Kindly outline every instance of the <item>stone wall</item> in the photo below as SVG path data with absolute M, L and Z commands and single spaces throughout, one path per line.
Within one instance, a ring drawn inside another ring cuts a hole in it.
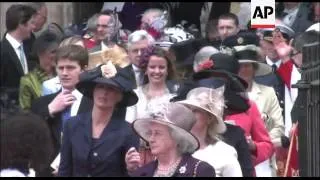
M 47 24 L 44 25 L 44 29 L 46 27 L 48 23 L 54 22 L 64 27 L 73 22 L 73 16 L 74 10 L 73 3 L 71 2 L 46 2 L 48 9 L 48 15 Z M 5 23 L 5 16 L 7 9 L 13 4 L 22 3 L 24 2 L 1 2 L 0 5 L 0 25 L 1 35 L 1 39 L 6 30 Z

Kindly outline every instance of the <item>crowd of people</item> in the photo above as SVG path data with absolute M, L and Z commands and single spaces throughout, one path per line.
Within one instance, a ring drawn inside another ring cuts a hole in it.
M 13 4 L 6 12 L 6 32 L 1 41 L 1 159 L 0 176 L 15 177 L 31 176 L 96 177 L 142 176 L 153 177 L 270 177 L 283 176 L 283 168 L 277 154 L 277 148 L 288 149 L 293 129 L 306 118 L 302 113 L 305 107 L 296 105 L 299 91 L 291 86 L 301 80 L 302 50 L 304 45 L 320 41 L 320 3 L 285 3 L 277 4 L 277 18 L 275 28 L 263 29 L 251 29 L 248 22 L 248 27 L 241 27 L 239 22 L 243 23 L 242 16 L 226 11 L 211 17 L 216 7 L 211 3 L 200 3 L 199 24 L 191 24 L 188 18 L 192 13 L 175 19 L 184 19 L 174 25 L 172 9 L 183 4 L 173 3 L 171 8 L 155 7 L 144 9 L 139 22 L 125 20 L 116 9 L 106 2 L 101 11 L 89 18 L 84 33 L 80 34 L 65 31 L 53 22 L 45 29 L 48 13 L 46 3 Z M 206 18 L 206 28 L 202 23 Z M 41 31 L 39 36 L 34 35 Z

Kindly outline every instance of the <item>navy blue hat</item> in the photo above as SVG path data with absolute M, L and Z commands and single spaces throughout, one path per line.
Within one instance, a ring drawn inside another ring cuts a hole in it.
M 230 47 L 231 48 L 237 46 L 243 46 L 251 44 L 254 45 L 259 46 L 260 39 L 259 36 L 252 32 L 242 32 L 228 37 L 222 42 L 222 46 Z
M 210 67 L 206 65 L 204 68 L 200 67 L 201 70 L 193 75 L 194 80 L 198 80 L 207 78 L 212 77 L 220 77 L 228 79 L 231 83 L 231 88 L 236 91 L 239 92 L 245 92 L 248 86 L 247 82 L 237 75 L 240 67 L 240 65 L 236 58 L 232 55 L 230 55 L 222 53 L 216 53 L 211 56 L 209 60 L 210 61 Z M 201 62 L 200 65 L 201 67 Z
M 134 86 L 134 85 L 131 79 L 125 71 L 121 68 L 117 68 L 117 72 L 115 76 L 110 78 L 107 78 L 102 75 L 101 66 L 104 64 L 101 64 L 101 65 L 91 70 L 85 71 L 84 72 L 80 74 L 80 80 L 76 87 L 83 95 L 92 98 L 94 89 L 96 84 L 105 84 L 109 86 L 113 87 L 117 89 L 123 93 L 123 97 L 121 102 L 118 104 L 123 107 L 130 106 L 131 106 L 137 103 L 138 99 L 137 95 L 133 92 Z

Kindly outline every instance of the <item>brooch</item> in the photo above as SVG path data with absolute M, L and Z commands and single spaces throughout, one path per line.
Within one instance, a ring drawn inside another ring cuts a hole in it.
M 179 173 L 182 174 L 186 172 L 186 165 L 185 165 L 181 167 L 180 166 Z
M 241 37 L 240 36 L 237 40 L 238 44 L 242 44 L 244 41 L 245 40 Z

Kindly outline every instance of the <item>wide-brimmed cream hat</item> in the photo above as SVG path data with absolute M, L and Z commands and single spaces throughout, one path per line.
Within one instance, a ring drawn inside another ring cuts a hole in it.
M 156 123 L 168 126 L 173 130 L 179 135 L 179 139 L 183 141 L 187 144 L 188 150 L 192 153 L 199 148 L 199 142 L 196 137 L 192 134 L 190 132 L 192 128 L 196 121 L 195 117 L 192 111 L 183 105 L 176 103 L 164 103 L 159 106 L 158 110 L 151 113 L 149 118 L 137 119 L 132 124 L 134 131 L 144 140 L 148 142 L 148 136 L 149 130 L 151 123 Z
M 224 133 L 226 130 L 226 126 L 223 120 L 223 114 L 225 105 L 224 94 L 224 86 L 215 89 L 211 88 L 201 87 L 193 89 L 187 94 L 187 96 L 186 100 L 176 102 L 182 104 L 183 104 L 191 108 L 191 109 L 196 108 L 201 109 L 211 114 L 216 117 L 217 121 L 216 132 L 219 133 Z

